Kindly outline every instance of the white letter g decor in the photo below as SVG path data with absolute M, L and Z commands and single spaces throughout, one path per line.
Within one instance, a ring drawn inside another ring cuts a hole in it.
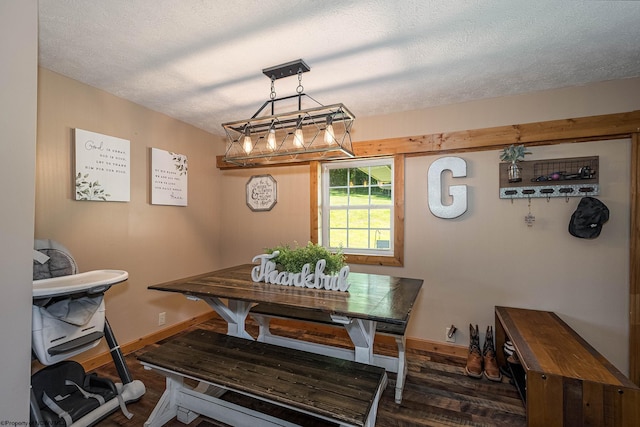
M 442 201 L 442 172 L 446 170 L 451 170 L 453 178 L 466 177 L 466 161 L 457 157 L 443 157 L 433 162 L 429 168 L 428 173 L 428 202 L 429 208 L 433 215 L 446 219 L 450 219 L 458 217 L 467 211 L 467 185 L 458 185 L 449 187 L 449 194 L 453 200 L 450 205 L 444 205 Z

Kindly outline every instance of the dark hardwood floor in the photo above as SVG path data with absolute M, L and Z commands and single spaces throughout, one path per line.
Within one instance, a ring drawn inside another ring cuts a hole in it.
M 377 427 L 454 426 L 505 426 L 514 427 L 526 425 L 525 410 L 516 389 L 505 377 L 501 383 L 492 382 L 485 379 L 472 379 L 464 374 L 465 360 L 417 350 L 409 350 L 407 354 L 408 370 L 402 403 L 398 405 L 394 401 L 395 374 L 389 374 L 389 382 L 378 407 Z M 133 377 L 142 381 L 146 388 L 146 394 L 138 401 L 127 406 L 134 416 L 130 421 L 118 410 L 99 423 L 98 427 L 142 426 L 164 391 L 164 377 L 154 372 L 143 369 L 135 357 L 152 346 L 126 356 L 126 360 Z M 307 427 L 328 425 L 323 422 L 285 413 L 280 408 L 268 408 L 263 404 L 228 392 L 225 398 L 250 407 L 257 408 L 282 418 L 294 417 L 290 420 Z M 280 325 L 273 328 L 279 334 L 343 346 L 347 345 L 345 338 L 316 331 L 304 331 Z M 226 323 L 218 318 L 196 326 L 226 333 Z M 100 375 L 119 381 L 115 368 L 112 363 L 94 370 Z M 190 425 L 202 427 L 224 426 L 201 416 Z M 376 344 L 376 352 L 391 354 L 395 353 L 395 347 Z M 247 329 L 253 336 L 257 336 L 257 326 L 250 320 Z M 175 419 L 166 425 L 170 427 L 185 426 Z

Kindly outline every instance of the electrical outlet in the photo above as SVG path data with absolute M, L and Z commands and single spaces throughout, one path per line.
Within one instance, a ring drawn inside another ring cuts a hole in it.
M 446 342 L 455 342 L 455 329 L 453 335 L 452 333 L 450 338 L 449 333 L 451 329 L 451 327 L 446 327 L 445 336 Z
M 160 312 L 158 316 L 158 325 L 161 326 L 165 324 L 166 322 L 166 312 Z

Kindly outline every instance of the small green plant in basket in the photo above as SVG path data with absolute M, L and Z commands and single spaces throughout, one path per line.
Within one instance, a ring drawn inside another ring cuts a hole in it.
M 265 249 L 266 253 L 271 254 L 276 251 L 279 252 L 278 256 L 271 260 L 278 266 L 278 270 L 296 273 L 301 272 L 304 264 L 310 264 L 312 270 L 314 269 L 318 261 L 324 259 L 326 262 L 325 273 L 330 274 L 337 274 L 346 264 L 344 255 L 340 249 L 335 253 L 331 252 L 323 246 L 308 242 L 307 246 L 299 247 L 296 242 L 295 248 L 292 248 L 287 244 Z

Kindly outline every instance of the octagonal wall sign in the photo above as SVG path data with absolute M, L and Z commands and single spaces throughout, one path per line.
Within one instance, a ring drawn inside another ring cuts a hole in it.
M 248 181 L 246 185 L 246 202 L 248 207 L 253 211 L 270 211 L 277 202 L 277 182 L 272 176 L 267 174 L 268 175 L 260 175 L 252 176 Z

